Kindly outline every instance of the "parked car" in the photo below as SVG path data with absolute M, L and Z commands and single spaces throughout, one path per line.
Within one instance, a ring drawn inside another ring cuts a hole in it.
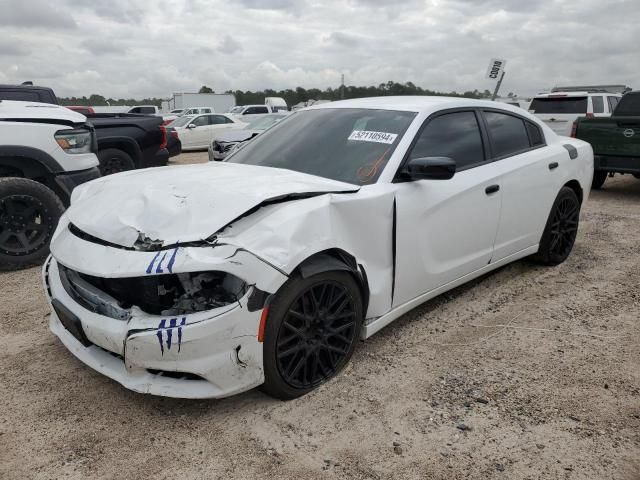
M 197 398 L 230 396 L 262 384 L 267 393 L 284 400 L 302 395 L 331 379 L 347 364 L 360 337 L 364 340 L 424 301 L 518 259 L 531 256 L 544 265 L 559 265 L 570 255 L 576 236 L 581 206 L 588 196 L 593 172 L 593 153 L 587 142 L 558 136 L 540 120 L 519 108 L 488 101 L 440 97 L 383 97 L 336 102 L 301 111 L 255 138 L 226 161 L 158 169 L 142 174 L 130 172 L 79 187 L 53 238 L 51 259 L 43 266 L 45 288 L 52 308 L 49 327 L 68 349 L 84 363 L 135 391 L 173 397 Z
M 85 116 L 94 114 L 95 110 L 91 107 L 87 106 L 67 106 L 65 107 L 69 109 L 77 112 L 80 113 Z
M 105 175 L 133 169 L 167 165 L 169 154 L 166 148 L 166 131 L 162 124 L 162 119 L 156 116 L 143 114 L 102 113 L 88 115 L 89 120 L 95 128 L 98 145 L 97 146 L 101 173 Z M 28 102 L 35 95 L 39 100 L 44 99 L 53 104 L 59 103 L 52 89 L 45 87 L 40 87 L 29 85 L 0 86 L 0 99 L 6 96 L 19 97 Z
M 221 161 L 227 156 L 239 145 L 250 140 L 286 117 L 286 114 L 276 113 L 275 114 L 261 115 L 256 118 L 247 124 L 237 128 L 233 128 L 219 134 L 215 140 L 210 144 L 208 151 L 209 161 Z
M 8 100 L 45 103 L 57 105 L 59 103 L 52 89 L 45 87 L 35 86 L 29 83 L 18 85 L 0 85 L 0 100 Z
M 236 106 L 229 110 L 229 114 L 237 117 L 241 116 L 252 115 L 260 115 L 265 114 L 274 113 L 271 107 L 267 105 L 246 105 L 242 106 Z
M 183 151 L 190 150 L 206 150 L 214 139 L 223 131 L 231 128 L 244 125 L 244 123 L 228 115 L 220 114 L 211 114 L 207 115 L 186 115 L 177 119 L 168 126 L 176 131 L 181 142 Z
M 175 120 L 183 116 L 187 116 L 203 114 L 210 114 L 215 112 L 214 108 L 210 107 L 190 107 L 192 108 L 180 109 L 180 113 L 175 114 L 171 113 L 163 117 L 165 121 L 165 125 L 169 125 Z
M 154 115 L 161 115 L 159 107 L 152 105 L 137 105 L 139 106 L 134 106 L 128 109 L 127 113 L 141 114 Z
M 59 106 L 39 103 L 0 100 L 0 270 L 6 270 L 20 268 L 39 263 L 47 256 L 53 232 L 75 186 L 100 176 L 97 159 L 95 153 L 97 144 L 95 134 L 83 115 Z
M 640 179 L 640 91 L 636 91 L 625 94 L 617 104 L 612 116 L 608 118 L 592 118 L 580 117 L 574 123 L 572 136 L 590 143 L 594 151 L 594 175 L 592 188 L 598 189 L 602 187 L 608 175 L 614 173 L 631 174 Z
M 597 93 L 568 91 L 570 92 L 556 92 L 537 95 L 532 101 L 529 107 L 529 111 L 545 122 L 558 135 L 566 136 L 570 135 L 573 122 L 580 116 L 597 117 L 609 117 L 622 95 L 618 94 L 597 92 Z

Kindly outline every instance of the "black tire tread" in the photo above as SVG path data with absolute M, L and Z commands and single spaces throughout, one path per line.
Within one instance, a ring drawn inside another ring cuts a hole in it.
M 14 177 L 0 178 L 0 199 L 6 195 L 23 194 L 30 194 L 39 199 L 47 208 L 51 213 L 51 223 L 48 228 L 49 232 L 48 239 L 45 245 L 37 251 L 25 256 L 18 256 L 6 255 L 0 252 L 0 271 L 8 271 L 26 268 L 40 263 L 46 258 L 49 253 L 49 244 L 60 217 L 65 209 L 59 197 L 47 186 L 36 181 L 24 178 Z
M 97 155 L 100 163 L 99 168 L 103 176 L 105 175 L 112 174 L 135 169 L 135 165 L 133 160 L 130 155 L 126 152 L 117 148 L 105 148 L 107 149 L 100 150 Z M 106 169 L 108 160 L 109 159 L 114 157 L 119 157 L 124 164 L 126 168 L 106 173 Z

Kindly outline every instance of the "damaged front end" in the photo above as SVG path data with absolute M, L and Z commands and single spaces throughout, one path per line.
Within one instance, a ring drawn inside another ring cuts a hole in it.
M 77 272 L 61 265 L 59 270 L 62 284 L 69 295 L 75 300 L 89 310 L 118 320 L 128 320 L 131 316 L 131 308 L 135 306 L 145 313 L 159 316 L 186 315 L 216 309 L 239 301 L 247 292 L 247 283 L 235 276 L 226 272 L 214 271 L 117 278 L 101 278 Z

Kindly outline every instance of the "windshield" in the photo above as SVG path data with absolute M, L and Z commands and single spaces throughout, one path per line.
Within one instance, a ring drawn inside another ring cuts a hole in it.
M 183 109 L 175 109 L 177 110 L 173 110 L 169 113 L 174 114 L 178 114 L 183 112 Z
M 375 183 L 408 127 L 417 113 L 411 112 L 364 109 L 319 109 L 299 112 L 288 117 L 255 139 L 229 158 L 228 162 L 273 167 L 287 169 L 359 185 Z
M 286 117 L 283 115 L 263 115 L 258 118 L 248 123 L 245 129 L 254 130 L 264 130 Z
M 244 107 L 242 106 L 237 106 L 232 108 L 227 112 L 230 113 L 241 113 Z
M 194 116 L 183 116 L 176 119 L 172 122 L 169 125 L 173 127 L 181 127 L 185 126 L 192 120 L 193 120 Z
M 587 113 L 587 97 L 559 97 L 555 98 L 551 97 L 545 98 L 535 98 L 530 105 L 529 110 L 537 114 L 583 114 Z

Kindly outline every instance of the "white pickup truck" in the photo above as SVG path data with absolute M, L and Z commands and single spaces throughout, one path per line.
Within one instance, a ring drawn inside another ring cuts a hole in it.
M 69 204 L 72 190 L 79 184 L 100 177 L 96 153 L 99 146 L 92 126 L 86 123 L 86 117 L 62 106 L 40 103 L 0 100 L 0 270 L 16 269 L 36 264 L 44 259 L 49 251 L 49 243 L 65 205 Z

